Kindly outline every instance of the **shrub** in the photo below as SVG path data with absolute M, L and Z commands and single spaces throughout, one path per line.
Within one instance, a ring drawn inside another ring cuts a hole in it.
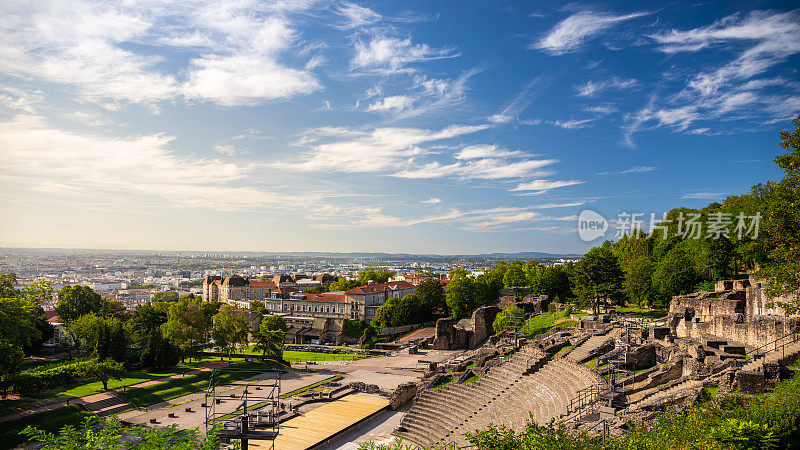
M 777 447 L 778 440 L 770 426 L 767 424 L 757 423 L 751 420 L 746 421 L 734 418 L 730 418 L 721 424 L 711 429 L 710 433 L 712 440 L 722 445 L 726 448 L 737 449 L 749 449 L 753 448 L 766 449 L 772 449 Z
M 75 362 L 49 367 L 22 372 L 17 375 L 13 381 L 14 391 L 23 395 L 27 395 L 38 391 L 57 388 L 65 385 L 83 377 L 81 368 L 87 361 L 75 361 Z

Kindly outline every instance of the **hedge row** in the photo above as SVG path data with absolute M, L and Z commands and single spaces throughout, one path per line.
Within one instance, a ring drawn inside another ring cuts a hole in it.
M 53 367 L 32 370 L 19 373 L 15 378 L 13 382 L 13 390 L 19 394 L 26 395 L 39 391 L 61 387 L 79 379 L 82 377 L 80 369 L 87 361 L 76 361 L 69 363 L 63 364 Z

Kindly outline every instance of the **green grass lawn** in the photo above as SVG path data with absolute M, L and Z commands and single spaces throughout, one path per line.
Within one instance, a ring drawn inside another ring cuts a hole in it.
M 86 410 L 80 405 L 72 405 L 32 415 L 23 418 L 0 423 L 0 447 L 5 448 L 13 448 L 17 446 L 25 444 L 27 441 L 27 437 L 18 433 L 29 425 L 34 426 L 39 429 L 51 432 L 56 432 L 66 425 L 80 426 L 86 417 L 94 417 L 94 415 Z
M 196 362 L 185 362 L 179 363 L 176 367 L 169 369 L 148 371 L 142 370 L 129 373 L 120 380 L 109 380 L 108 385 L 109 389 L 115 389 L 157 379 L 175 375 L 198 369 L 201 366 Z M 79 381 L 66 386 L 55 395 L 67 395 L 75 397 L 80 397 L 103 392 L 103 387 L 101 382 L 93 378 Z M 204 357 L 199 362 L 206 360 L 214 360 L 213 358 L 209 359 Z
M 546 332 L 555 326 L 575 326 L 575 320 L 563 320 L 569 318 L 571 314 L 566 311 L 561 312 L 550 312 L 537 315 L 530 318 L 523 327 L 522 330 L 526 337 L 532 337 Z M 582 315 L 585 313 L 579 312 L 573 312 L 573 314 Z M 564 321 L 561 323 L 555 323 L 560 320 Z
M 654 309 L 639 307 L 615 307 L 615 310 L 619 313 L 623 313 L 634 316 L 639 317 L 646 318 L 650 318 L 654 319 L 666 317 L 669 311 L 666 309 Z
M 120 393 L 124 398 L 136 406 L 141 407 L 149 406 L 189 394 L 206 391 L 212 371 L 198 373 L 141 388 L 136 388 Z M 240 362 L 234 362 L 230 367 L 240 369 L 249 369 L 253 371 L 243 372 L 221 372 L 215 379 L 224 384 L 254 376 L 263 371 L 271 370 L 273 366 L 260 363 Z
M 361 354 L 333 354 L 317 352 L 291 351 L 287 350 L 283 352 L 284 359 L 292 363 L 311 361 L 347 361 L 361 359 L 367 357 L 367 355 Z M 237 354 L 261 356 L 262 352 L 251 346 L 250 346 L 237 350 Z

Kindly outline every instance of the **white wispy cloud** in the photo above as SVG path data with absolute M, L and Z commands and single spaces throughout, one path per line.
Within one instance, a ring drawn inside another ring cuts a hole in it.
M 384 127 L 374 129 L 370 131 L 364 131 L 347 128 L 319 128 L 306 133 L 297 144 L 303 146 L 313 144 L 305 156 L 288 161 L 273 163 L 273 167 L 290 168 L 302 171 L 337 172 L 380 172 L 405 166 L 408 159 L 425 153 L 420 145 L 474 133 L 486 129 L 489 125 L 452 125 L 437 131 L 414 128 Z
M 311 7 L 308 2 L 276 2 L 268 4 L 246 4 L 233 0 L 208 1 L 189 4 L 177 3 L 169 4 L 106 3 L 77 0 L 72 2 L 46 1 L 27 4 L 11 2 L 0 3 L 0 15 L 4 18 L 0 33 L 0 72 L 10 76 L 74 86 L 83 98 L 114 106 L 114 102 L 155 103 L 180 97 L 231 106 L 255 104 L 263 101 L 310 93 L 322 87 L 309 70 L 293 68 L 279 62 L 279 57 L 298 39 L 290 15 Z M 165 46 L 190 51 L 187 65 L 171 72 L 162 67 L 165 58 L 144 49 Z
M 635 79 L 623 79 L 615 77 L 609 80 L 594 82 L 596 81 L 589 80 L 585 85 L 578 87 L 578 96 L 590 97 L 595 95 L 599 92 L 606 89 L 613 89 L 624 90 L 636 86 L 639 82 Z
M 619 173 L 624 174 L 641 173 L 653 171 L 657 170 L 657 167 L 651 166 L 634 166 L 632 168 L 620 171 Z
M 715 192 L 698 192 L 694 193 L 689 193 L 685 194 L 680 198 L 687 199 L 720 199 L 726 194 Z
M 497 145 L 485 144 L 465 146 L 453 157 L 461 160 L 491 158 L 518 157 L 528 156 L 524 153 L 519 151 L 512 151 Z
M 690 87 L 702 95 L 711 95 L 717 93 L 722 86 L 735 80 L 745 80 L 762 73 L 800 51 L 800 13 L 796 10 L 791 12 L 779 13 L 768 11 L 754 11 L 744 17 L 737 15 L 727 17 L 708 26 L 682 31 L 673 30 L 650 36 L 659 44 L 661 51 L 668 53 L 689 52 L 696 52 L 711 46 L 734 43 L 752 43 L 733 60 L 712 73 L 701 72 L 689 83 Z
M 250 186 L 239 184 L 250 171 L 249 167 L 210 158 L 180 156 L 169 148 L 175 137 L 159 134 L 111 138 L 93 134 L 81 134 L 51 126 L 45 118 L 32 115 L 18 115 L 0 124 L 0 152 L 5 162 L 0 170 L 0 175 L 5 185 L 56 196 L 70 196 L 82 201 L 104 197 L 120 199 L 130 202 L 168 206 L 194 207 L 224 210 L 249 210 L 282 203 L 280 195 Z
M 439 198 L 435 197 L 431 197 L 431 198 L 427 200 L 421 201 L 418 203 L 429 204 L 436 204 L 441 203 L 442 200 Z
M 618 107 L 608 104 L 604 104 L 602 105 L 598 105 L 585 107 L 583 111 L 594 113 L 601 115 L 605 115 L 614 113 L 618 111 Z
M 383 37 L 375 36 L 366 41 L 359 39 L 354 44 L 356 53 L 352 60 L 351 64 L 354 69 L 364 69 L 385 74 L 392 74 L 413 71 L 413 69 L 406 67 L 410 64 L 440 59 L 458 57 L 459 53 L 453 48 L 447 47 L 439 49 L 433 48 L 424 43 L 418 44 L 412 42 L 411 38 Z
M 555 120 L 545 121 L 545 123 L 551 125 L 562 128 L 571 130 L 574 129 L 579 129 L 584 128 L 597 119 L 593 119 L 575 120 L 574 119 L 565 121 L 559 120 Z
M 544 90 L 549 83 L 543 76 L 537 76 L 525 85 L 521 91 L 499 112 L 488 117 L 488 120 L 493 123 L 505 123 L 517 120 L 519 116 L 526 108 L 532 104 L 535 100 Z
M 404 95 L 397 95 L 383 98 L 370 105 L 367 109 L 369 111 L 394 111 L 396 112 L 405 110 L 411 108 L 414 102 L 414 98 Z
M 538 179 L 532 181 L 519 184 L 520 185 L 510 190 L 513 192 L 517 192 L 532 191 L 536 194 L 540 194 L 553 189 L 575 185 L 584 183 L 583 181 L 575 180 L 552 180 Z
M 498 230 L 514 230 L 525 224 L 562 220 L 562 218 L 548 216 L 532 210 L 537 207 L 495 207 L 497 208 L 465 210 L 452 209 L 435 214 L 418 217 L 402 217 L 385 212 L 382 208 L 362 208 L 357 215 L 343 217 L 337 221 L 328 221 L 315 225 L 317 228 L 332 229 L 407 227 L 433 223 L 444 223 L 451 224 L 463 230 L 480 232 Z M 543 231 L 554 231 L 560 227 L 541 225 L 534 228 Z
M 472 160 L 465 163 L 461 162 L 450 164 L 443 164 L 437 161 L 421 165 L 411 164 L 404 170 L 392 175 L 400 178 L 425 179 L 455 176 L 467 179 L 475 178 L 480 179 L 499 179 L 516 178 L 547 175 L 551 172 L 541 172 L 540 168 L 559 162 L 555 160 L 527 160 L 510 163 L 500 159 L 485 158 L 487 159 Z
M 590 12 L 581 12 L 572 15 L 558 23 L 547 35 L 537 42 L 531 44 L 529 48 L 538 49 L 556 55 L 574 51 L 586 41 L 608 29 L 614 27 L 623 22 L 647 15 L 647 12 L 639 12 L 622 15 L 616 15 L 608 13 Z
M 335 12 L 344 18 L 344 22 L 335 26 L 340 29 L 347 30 L 372 25 L 382 20 L 382 16 L 371 9 L 349 2 L 344 2 L 335 8 Z
M 691 134 L 715 134 L 710 121 L 749 119 L 759 124 L 785 120 L 796 113 L 800 103 L 797 93 L 800 88 L 791 82 L 780 82 L 780 77 L 756 78 L 800 52 L 800 9 L 791 12 L 755 11 L 745 15 L 728 16 L 707 26 L 681 31 L 675 30 L 654 34 L 650 37 L 659 45 L 659 50 L 669 54 L 702 51 L 708 49 L 727 51 L 736 55 L 713 71 L 704 69 L 690 77 L 684 89 L 659 103 L 652 96 L 646 107 L 626 116 L 625 141 L 629 146 L 633 146 L 632 134 L 648 128 L 665 127 Z
M 236 149 L 233 145 L 225 144 L 221 144 L 214 146 L 214 150 L 218 153 L 228 156 L 232 156 L 236 153 Z

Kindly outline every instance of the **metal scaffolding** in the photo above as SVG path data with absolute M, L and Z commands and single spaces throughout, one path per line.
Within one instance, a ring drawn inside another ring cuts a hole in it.
M 274 449 L 274 439 L 279 435 L 280 390 L 281 372 L 277 371 L 265 372 L 258 370 L 224 368 L 213 370 L 203 404 L 206 414 L 205 427 L 207 433 L 216 427 L 222 442 L 228 443 L 232 440 L 240 440 L 242 449 L 247 450 L 249 440 L 271 441 L 270 449 Z M 220 376 L 226 373 L 241 373 L 250 372 L 258 375 L 242 381 L 224 381 Z M 218 408 L 218 406 L 234 401 L 240 402 L 233 412 L 228 408 Z

